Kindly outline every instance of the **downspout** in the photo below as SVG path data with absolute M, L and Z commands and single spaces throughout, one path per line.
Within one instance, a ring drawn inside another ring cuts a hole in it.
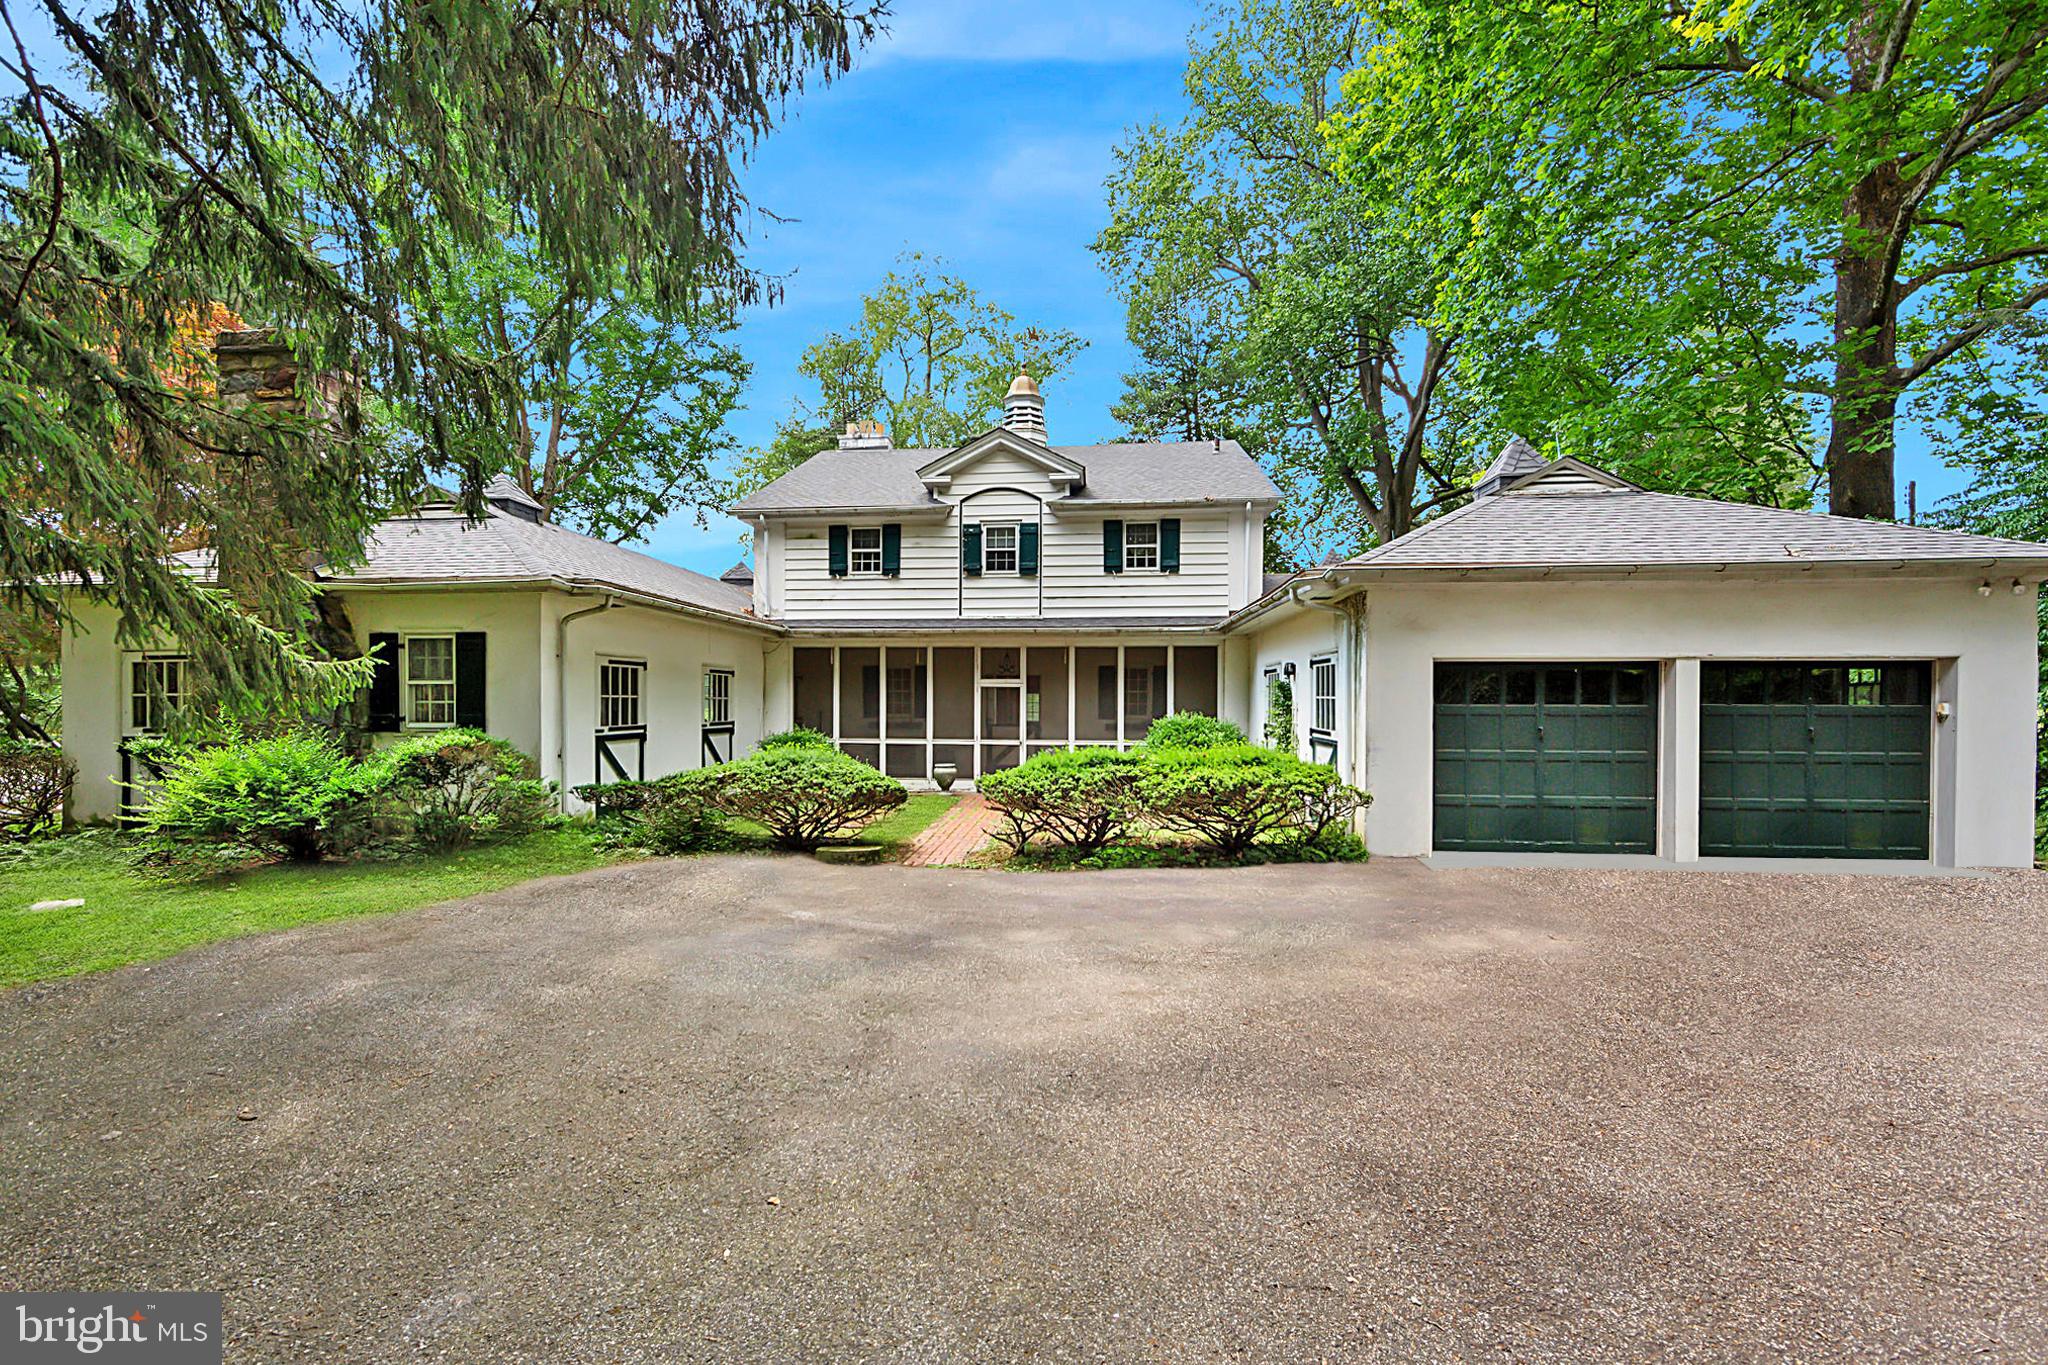
M 557 744 L 555 758 L 556 777 L 560 802 L 565 810 L 569 795 L 566 753 L 566 655 L 567 627 L 572 620 L 613 609 L 616 604 L 612 594 L 607 594 L 601 604 L 564 614 L 557 620 L 555 649 Z
M 1335 605 L 1309 600 L 1305 595 L 1308 584 L 1302 583 L 1289 590 L 1289 599 L 1298 605 L 1338 616 L 1343 623 L 1338 632 L 1339 658 L 1342 679 L 1351 683 L 1362 697 L 1363 681 L 1358 665 L 1362 653 L 1358 648 L 1358 633 L 1362 623 L 1362 613 L 1350 609 L 1348 597 L 1343 604 Z M 1340 740 L 1339 774 L 1347 782 L 1357 786 L 1357 749 L 1363 737 L 1353 735 Z M 1345 707 L 1339 697 L 1339 716 L 1351 714 L 1354 723 L 1346 729 L 1356 729 L 1356 716 Z

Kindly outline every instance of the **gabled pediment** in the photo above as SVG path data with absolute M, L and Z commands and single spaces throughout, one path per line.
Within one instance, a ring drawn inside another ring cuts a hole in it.
M 1086 471 L 1081 464 L 1009 428 L 997 427 L 919 467 L 918 476 L 934 493 L 945 490 L 954 474 L 997 452 L 1014 455 L 1040 468 L 1048 480 L 1067 493 L 1085 485 Z
M 1636 491 L 1642 491 L 1638 486 L 1606 471 L 1572 457 L 1564 455 L 1533 470 L 1509 478 L 1500 491 L 1509 494 L 1587 491 L 1600 488 Z

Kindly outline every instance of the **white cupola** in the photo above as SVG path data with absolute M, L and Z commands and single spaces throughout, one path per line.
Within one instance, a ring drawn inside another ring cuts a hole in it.
M 1010 384 L 1004 400 L 1003 427 L 1043 445 L 1049 444 L 1044 412 L 1044 402 L 1036 381 L 1029 374 L 1020 373 Z

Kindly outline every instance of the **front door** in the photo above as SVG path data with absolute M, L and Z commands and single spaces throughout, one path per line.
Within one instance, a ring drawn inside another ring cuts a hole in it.
M 1015 767 L 1020 763 L 1023 732 L 1023 686 L 1021 680 L 1013 681 L 983 681 L 980 690 L 980 759 L 978 771 L 983 773 Z

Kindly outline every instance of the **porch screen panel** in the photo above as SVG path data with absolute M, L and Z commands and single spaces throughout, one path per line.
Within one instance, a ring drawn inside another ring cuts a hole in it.
M 798 726 L 813 729 L 828 735 L 832 733 L 833 651 L 828 648 L 796 648 L 793 652 L 793 679 L 794 723 Z
M 1029 740 L 1065 741 L 1068 733 L 1068 650 L 1063 647 L 1033 647 L 1026 652 L 1025 715 L 1026 735 Z
M 1131 647 L 1125 651 L 1123 693 L 1125 740 L 1132 743 L 1144 740 L 1152 721 L 1166 715 L 1167 649 L 1160 647 Z
M 1174 706 L 1176 710 L 1214 716 L 1219 715 L 1218 656 L 1215 646 L 1178 646 L 1173 650 Z
M 926 740 L 928 716 L 928 652 L 922 647 L 891 647 L 885 652 L 884 709 L 887 724 L 883 768 L 889 775 L 901 778 L 923 778 L 928 776 Z
M 842 741 L 850 739 L 875 739 L 880 737 L 882 690 L 881 667 L 881 651 L 873 646 L 840 649 L 839 737 Z M 879 765 L 879 753 L 872 758 L 862 757 Z
M 1080 744 L 1098 744 L 1116 741 L 1120 690 L 1118 679 L 1118 650 L 1114 647 L 1080 647 L 1075 650 L 1075 741 Z
M 941 647 L 933 650 L 934 685 L 932 735 L 937 740 L 971 741 L 975 735 L 975 664 L 973 648 Z M 971 771 L 971 763 L 959 764 L 963 773 Z

